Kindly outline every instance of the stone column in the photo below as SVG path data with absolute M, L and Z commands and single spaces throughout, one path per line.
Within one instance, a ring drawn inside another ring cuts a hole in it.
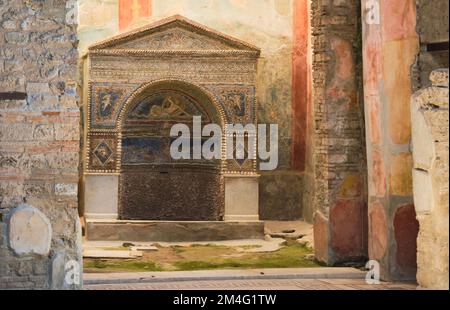
M 411 132 L 410 107 L 410 99 L 412 94 L 411 67 L 415 62 L 419 44 L 416 29 L 415 0 L 394 1 L 386 0 L 362 0 L 363 53 L 364 89 L 368 175 L 369 205 L 368 213 L 369 227 L 369 258 L 379 262 L 381 267 L 381 277 L 385 280 L 415 279 L 416 269 L 416 239 L 418 228 L 413 202 L 412 187 L 412 155 L 410 149 Z
M 359 2 L 354 0 L 341 0 L 339 1 L 312 1 L 312 35 L 314 55 L 313 54 L 314 142 L 313 166 L 314 172 L 314 237 L 316 258 L 331 265 L 354 260 L 363 260 L 367 257 L 365 182 L 364 125 L 359 83 L 358 78 L 361 67 L 359 39 L 360 33 L 358 29 L 359 19 Z
M 411 107 L 412 125 L 413 154 L 414 164 L 413 177 L 414 203 L 420 227 L 417 243 L 417 261 L 418 265 L 417 280 L 421 287 L 433 289 L 449 289 L 449 280 L 448 276 L 449 268 L 449 173 L 449 88 L 448 69 L 432 71 L 430 79 L 432 86 L 419 91 L 414 94 Z

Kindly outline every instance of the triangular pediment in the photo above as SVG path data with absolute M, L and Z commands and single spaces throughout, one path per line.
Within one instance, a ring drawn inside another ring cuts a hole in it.
M 201 51 L 205 52 L 210 51 L 233 51 L 252 52 L 259 53 L 259 49 L 249 44 L 218 32 L 178 15 L 177 15 L 158 22 L 111 38 L 96 44 L 89 48 L 90 51 L 108 50 L 122 50 L 131 51 L 135 50 L 144 51 Z

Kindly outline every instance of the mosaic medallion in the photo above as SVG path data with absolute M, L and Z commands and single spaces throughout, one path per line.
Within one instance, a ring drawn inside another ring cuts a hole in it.
M 111 133 L 91 133 L 88 138 L 89 145 L 90 150 L 88 158 L 88 170 L 103 171 L 112 172 L 116 170 L 116 165 L 117 151 L 116 153 L 117 138 L 115 134 Z
M 94 154 L 100 162 L 104 165 L 111 157 L 113 153 L 113 152 L 109 146 L 104 142 L 102 142 L 95 148 L 94 153 Z

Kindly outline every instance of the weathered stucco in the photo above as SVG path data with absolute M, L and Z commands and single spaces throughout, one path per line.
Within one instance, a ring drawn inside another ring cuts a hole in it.
M 413 175 L 414 183 L 414 203 L 420 227 L 417 243 L 417 258 L 418 262 L 417 279 L 418 283 L 421 287 L 435 289 L 449 289 L 449 266 L 448 246 L 449 240 L 449 136 L 449 106 L 448 69 L 433 71 L 430 78 L 432 86 L 421 90 L 415 93 L 412 99 L 411 110 L 413 128 L 412 132 L 414 165 Z
M 364 89 L 366 124 L 369 203 L 369 257 L 380 262 L 382 279 L 415 279 L 416 267 L 415 257 L 416 247 L 415 241 L 418 227 L 414 212 L 412 190 L 412 158 L 410 150 L 411 129 L 410 108 L 410 100 L 412 93 L 412 80 L 411 67 L 415 62 L 419 47 L 419 40 L 416 30 L 416 10 L 415 1 L 394 1 L 384 0 L 376 1 L 362 0 Z M 370 16 L 377 16 L 373 20 Z

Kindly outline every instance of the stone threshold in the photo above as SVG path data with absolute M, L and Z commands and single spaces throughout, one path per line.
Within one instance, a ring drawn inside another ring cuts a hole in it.
M 142 242 L 184 242 L 207 241 L 236 240 L 249 239 L 264 239 L 264 221 L 156 221 L 108 220 L 86 219 L 86 240 L 91 241 L 119 241 Z

